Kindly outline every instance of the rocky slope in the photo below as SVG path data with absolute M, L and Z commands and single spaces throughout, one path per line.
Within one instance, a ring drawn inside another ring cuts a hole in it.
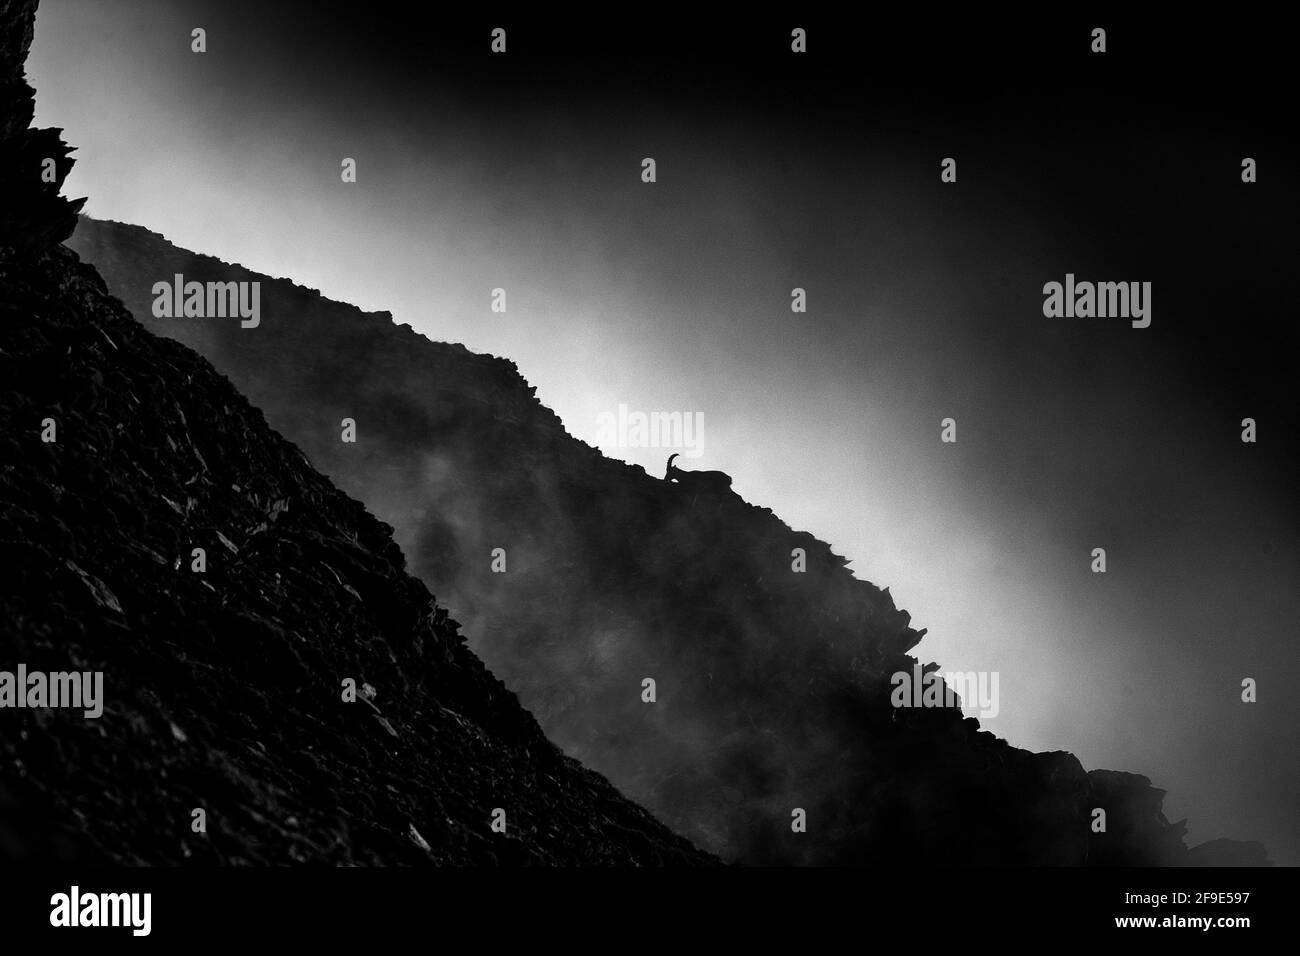
M 82 709 L 0 708 L 0 859 L 6 862 L 444 864 L 704 864 L 715 863 L 551 744 L 519 702 L 466 647 L 459 626 L 405 567 L 389 528 L 323 478 L 206 359 L 143 328 L 62 241 L 73 229 L 77 205 L 57 196 L 71 165 L 56 130 L 30 130 L 32 95 L 22 76 L 36 0 L 0 0 L 0 421 L 0 567 L 0 672 L 103 672 L 103 716 L 87 718 Z M 57 182 L 40 183 L 42 158 L 56 157 Z
M 1187 852 L 1183 824 L 1167 822 L 1161 811 L 1162 792 L 1141 775 L 1085 770 L 1070 753 L 1037 754 L 1014 748 L 953 708 L 898 710 L 889 705 L 890 675 L 918 663 L 909 653 L 922 638 L 885 590 L 857 579 L 827 545 L 736 497 L 694 496 L 573 439 L 509 361 L 426 339 L 382 313 L 368 314 L 293 284 L 181 249 L 141 227 L 83 219 L 70 244 L 97 267 L 145 327 L 193 346 L 225 372 L 332 478 L 394 525 L 415 572 L 438 587 L 469 626 L 476 652 L 519 693 L 551 738 L 695 841 L 731 859 L 755 863 L 1178 864 L 1265 861 L 1262 846 L 1225 841 Z M 189 281 L 261 281 L 263 318 L 258 329 L 242 329 L 236 320 L 154 319 L 152 285 L 180 273 Z M 357 443 L 339 441 L 343 418 L 357 422 Z M 808 811 L 808 832 L 791 831 L 793 809 Z M 1091 832 L 1092 811 L 1107 810 L 1107 832 Z M 806 573 L 791 570 L 796 547 L 807 552 Z M 642 700 L 642 680 L 656 680 L 657 701 Z M 507 554 L 504 574 L 491 568 L 496 547 Z

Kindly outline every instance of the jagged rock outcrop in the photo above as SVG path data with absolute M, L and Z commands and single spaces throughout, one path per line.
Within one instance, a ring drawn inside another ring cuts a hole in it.
M 1008 745 L 953 708 L 898 710 L 889 705 L 890 675 L 918 664 L 910 654 L 922 637 L 886 590 L 857 579 L 828 545 L 732 495 L 694 496 L 575 440 L 507 360 L 428 340 L 382 313 L 368 314 L 304 288 L 178 248 L 141 227 L 84 220 L 69 243 L 102 270 L 112 288 L 148 328 L 192 345 L 233 378 L 324 471 L 392 523 L 416 573 L 437 585 L 470 627 L 475 649 L 538 717 L 549 736 L 692 839 L 730 859 L 759 863 L 842 863 L 1181 864 L 1223 857 L 1211 848 L 1189 856 L 1182 824 L 1170 824 L 1159 811 L 1163 793 L 1139 775 L 1086 770 L 1068 753 L 1035 754 Z M 154 319 L 152 285 L 177 275 L 199 282 L 261 280 L 263 318 L 256 330 L 232 320 Z M 1258 844 L 1234 844 L 1235 860 L 1265 861 Z M 640 697 L 643 677 L 655 678 L 659 700 L 651 706 Z M 357 444 L 339 441 L 342 418 L 357 421 Z M 808 833 L 791 832 L 792 809 L 808 811 Z M 508 572 L 491 572 L 492 549 L 506 549 Z M 1107 809 L 1107 832 L 1092 832 L 1092 810 Z M 794 548 L 806 552 L 807 572 L 791 573 Z
M 86 717 L 82 708 L 0 707 L 0 860 L 7 862 L 445 864 L 709 864 L 714 862 L 550 743 L 518 701 L 466 647 L 458 625 L 405 567 L 389 528 L 325 479 L 201 356 L 146 330 L 108 293 L 96 271 L 59 244 L 76 209 L 40 184 L 38 155 L 68 156 L 55 131 L 29 131 L 31 97 L 20 68 L 30 41 L 35 0 L 0 1 L 0 189 L 0 563 L 0 671 L 103 673 L 102 716 Z M 505 832 L 491 829 L 497 808 L 505 811 Z M 356 701 L 345 702 L 345 680 L 355 681 Z M 195 832 L 201 809 L 207 832 Z
M 70 201 L 59 194 L 71 166 L 70 149 L 60 138 L 61 129 L 30 129 L 34 113 L 34 92 L 24 78 L 23 68 L 33 37 L 35 0 L 0 0 L 0 141 L 5 145 L 0 158 L 0 204 L 2 229 L 0 247 L 41 248 L 64 239 L 72 233 L 85 199 Z

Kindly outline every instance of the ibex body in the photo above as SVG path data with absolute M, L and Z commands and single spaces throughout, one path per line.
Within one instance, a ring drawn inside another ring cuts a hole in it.
M 673 461 L 679 454 L 674 454 L 668 458 L 667 469 L 664 480 L 670 482 L 675 481 L 683 488 L 692 492 L 723 493 L 731 491 L 732 478 L 721 471 L 685 471 L 674 466 Z

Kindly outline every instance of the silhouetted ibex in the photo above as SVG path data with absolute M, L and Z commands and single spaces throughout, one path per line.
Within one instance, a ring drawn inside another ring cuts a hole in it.
M 685 471 L 673 466 L 673 460 L 680 455 L 674 454 L 668 458 L 665 481 L 676 481 L 685 489 L 695 492 L 722 493 L 730 491 L 732 480 L 730 476 L 720 471 Z

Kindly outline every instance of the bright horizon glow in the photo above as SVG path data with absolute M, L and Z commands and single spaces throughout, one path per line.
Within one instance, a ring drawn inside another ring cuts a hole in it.
M 489 129 L 451 95 L 421 103 L 429 140 L 380 109 L 361 114 L 331 95 L 347 78 L 321 78 L 321 96 L 278 111 L 249 80 L 199 84 L 186 75 L 188 51 L 160 63 L 141 53 L 174 25 L 161 15 L 67 0 L 42 3 L 28 71 L 37 90 L 37 124 L 62 127 L 79 152 L 64 194 L 89 197 L 87 215 L 145 226 L 175 244 L 305 286 L 368 311 L 384 311 L 428 337 L 511 359 L 575 438 L 598 445 L 597 416 L 619 408 L 704 413 L 705 454 L 680 466 L 728 471 L 739 494 L 834 546 L 859 576 L 885 588 L 928 634 L 912 653 L 947 670 L 1000 672 L 1001 711 L 983 726 L 1027 750 L 1072 750 L 1086 767 L 1140 771 L 1168 790 L 1166 816 L 1190 816 L 1191 843 L 1220 836 L 1254 837 L 1255 820 L 1230 833 L 1220 821 L 1241 818 L 1239 789 L 1208 794 L 1180 695 L 1221 693 L 1177 647 L 1180 633 L 1232 631 L 1234 618 L 1195 582 L 1144 576 L 1176 542 L 1158 538 L 1111 551 L 1117 574 L 1089 575 L 1089 552 L 1098 534 L 1081 518 L 1021 506 L 1006 480 L 1050 501 L 1051 451 L 1041 469 L 970 479 L 981 448 L 996 439 L 1019 382 L 1007 387 L 1008 369 L 970 369 L 962 317 L 991 313 L 1042 335 L 1033 315 L 992 303 L 995 277 L 984 275 L 960 242 L 996 246 L 1029 275 L 1052 277 L 1065 240 L 1043 236 L 1029 212 L 1009 208 L 1005 222 L 989 225 L 946 217 L 890 159 L 829 152 L 813 160 L 775 144 L 771 151 L 826 180 L 854 182 L 851 197 L 790 196 L 764 155 L 738 174 L 729 139 L 682 140 L 680 125 L 651 111 L 600 132 L 598 151 L 574 146 L 593 133 L 576 120 L 559 131 L 529 117 L 506 116 Z M 1146 452 L 1118 435 L 1071 490 L 1070 504 L 1096 499 Z M 800 209 L 837 242 L 806 253 L 788 232 Z M 658 477 L 670 449 L 601 449 Z M 1282 542 L 1275 580 L 1256 581 L 1258 594 L 1277 608 L 1295 544 Z M 647 143 L 660 143 L 658 184 L 639 184 L 637 162 Z M 1215 518 L 1187 515 L 1185 539 L 1213 543 Z M 1064 398 L 1023 415 L 1068 421 L 1079 411 Z M 790 313 L 791 287 L 808 288 L 808 314 Z M 339 184 L 339 161 L 357 158 L 358 184 Z M 958 445 L 939 442 L 940 420 L 958 418 Z M 507 314 L 489 311 L 491 289 L 507 289 Z M 1208 474 L 1207 495 L 1225 487 L 1223 475 Z M 1271 840 L 1275 860 L 1288 849 Z

